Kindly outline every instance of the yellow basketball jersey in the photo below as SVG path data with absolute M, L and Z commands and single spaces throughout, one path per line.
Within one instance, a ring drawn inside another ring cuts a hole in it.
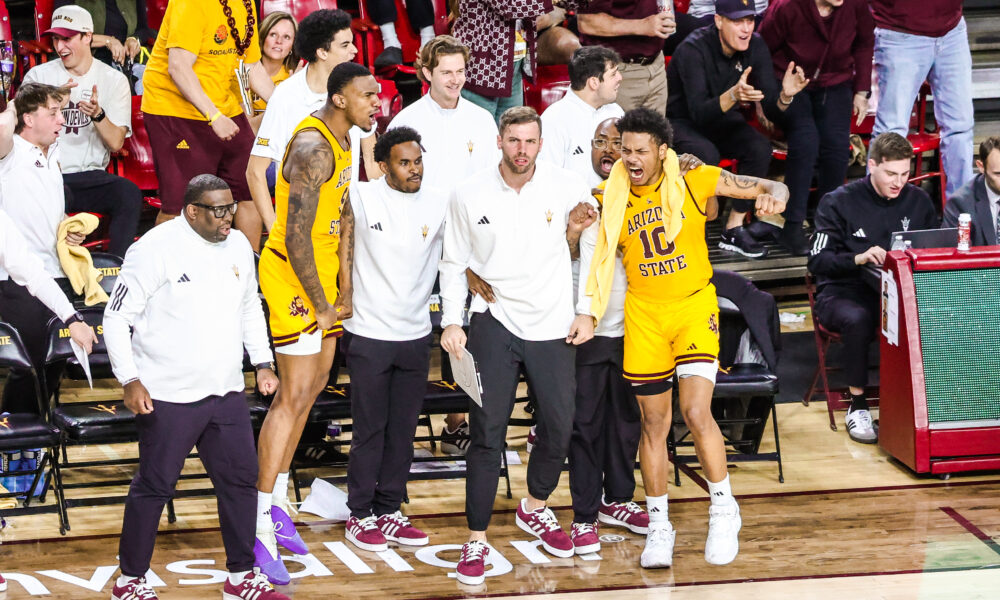
M 281 256 L 287 256 L 285 240 L 287 228 L 288 197 L 290 185 L 283 175 L 283 168 L 293 142 L 298 133 L 307 130 L 315 130 L 321 133 L 330 145 L 334 155 L 334 166 L 331 177 L 321 187 L 316 215 L 311 234 L 316 263 L 321 272 L 336 273 L 338 267 L 337 258 L 340 230 L 341 207 L 346 198 L 351 177 L 352 160 L 350 148 L 344 150 L 334 135 L 322 120 L 310 115 L 303 120 L 295 129 L 290 139 L 283 159 L 276 172 L 275 200 L 276 220 L 271 230 L 265 247 L 277 252 Z
M 709 259 L 705 235 L 705 210 L 707 199 L 714 195 L 721 169 L 710 166 L 703 166 L 688 172 L 684 178 L 684 202 L 682 208 L 682 228 L 674 242 L 667 244 L 660 195 L 663 178 L 651 186 L 631 187 L 619 244 L 627 277 L 627 293 L 643 301 L 658 303 L 671 302 L 685 298 L 708 286 L 713 272 Z

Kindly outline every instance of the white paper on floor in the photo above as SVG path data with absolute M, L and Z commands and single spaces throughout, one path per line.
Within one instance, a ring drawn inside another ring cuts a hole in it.
M 312 481 L 310 493 L 299 507 L 299 512 L 307 512 L 328 520 L 345 521 L 350 517 L 350 511 L 347 506 L 347 493 L 321 478 L 317 478 Z
M 792 324 L 803 323 L 806 317 L 805 313 L 797 313 L 781 312 L 779 315 L 780 322 L 783 324 Z
M 465 469 L 465 460 L 460 461 L 440 461 L 412 462 L 410 470 L 411 473 L 422 473 L 442 471 L 457 471 Z M 506 450 L 508 465 L 517 465 L 522 464 L 517 451 L 511 450 Z M 419 448 L 414 450 L 414 458 L 420 458 L 433 457 L 434 453 L 424 448 Z

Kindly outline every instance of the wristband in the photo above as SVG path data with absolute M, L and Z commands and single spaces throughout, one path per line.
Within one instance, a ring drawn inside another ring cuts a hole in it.
M 106 117 L 106 113 L 104 109 L 102 108 L 100 112 L 92 118 L 93 123 L 94 122 L 99 122 L 103 121 Z
M 213 116 L 208 119 L 208 124 L 212 124 L 217 120 L 223 116 L 221 112 L 222 111 L 217 111 Z
M 782 97 L 783 93 L 779 93 L 778 102 L 779 103 L 784 106 L 790 106 L 794 98 L 794 96 L 790 98 L 786 103 Z

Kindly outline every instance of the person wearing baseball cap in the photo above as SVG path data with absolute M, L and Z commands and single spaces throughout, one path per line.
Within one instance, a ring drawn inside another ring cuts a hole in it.
M 126 58 L 135 59 L 141 49 L 141 41 L 155 38 L 157 32 L 148 26 L 145 2 L 132 2 L 120 0 L 109 2 L 105 0 L 55 0 L 53 17 L 50 29 L 42 34 L 59 33 L 56 29 L 64 29 L 74 32 L 80 32 L 79 26 L 84 18 L 89 25 L 87 31 L 93 35 L 90 43 L 95 58 L 106 63 L 122 63 Z
M 766 178 L 771 160 L 771 141 L 749 125 L 739 107 L 759 102 L 769 120 L 783 123 L 783 113 L 790 106 L 795 95 L 809 83 L 802 69 L 790 63 L 779 86 L 774 76 L 770 53 L 764 41 L 754 33 L 755 4 L 753 0 L 716 0 L 716 13 L 712 24 L 695 30 L 677 48 L 667 68 L 669 96 L 667 106 L 667 115 L 674 133 L 673 149 L 678 153 L 690 153 L 711 165 L 717 165 L 722 158 L 737 159 L 740 174 Z M 765 257 L 768 249 L 753 237 L 743 225 L 746 214 L 754 206 L 752 201 L 732 199 L 730 211 L 719 242 L 719 248 L 751 258 Z
M 135 238 L 143 202 L 142 193 L 134 183 L 107 171 L 111 153 L 119 151 L 131 132 L 131 97 L 128 80 L 121 72 L 94 58 L 91 51 L 94 25 L 90 12 L 79 6 L 70 5 L 58 8 L 53 14 L 52 27 L 46 31 L 59 58 L 36 66 L 25 75 L 24 81 L 69 88 L 69 96 L 62 108 L 64 123 L 59 137 L 61 170 L 66 190 L 66 211 L 71 212 L 95 212 L 109 216 L 109 252 L 122 257 Z

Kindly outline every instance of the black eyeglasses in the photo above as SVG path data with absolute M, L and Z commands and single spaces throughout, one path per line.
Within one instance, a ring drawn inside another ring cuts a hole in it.
M 608 148 L 609 142 L 611 147 L 616 151 L 620 151 L 622 147 L 622 144 L 620 140 L 616 141 L 612 141 L 603 139 L 592 139 L 592 145 L 595 149 L 600 150 L 604 150 Z
M 213 206 L 195 202 L 190 203 L 198 207 L 211 211 L 215 218 L 221 219 L 228 213 L 232 215 L 236 214 L 238 206 L 236 202 L 227 205 Z

